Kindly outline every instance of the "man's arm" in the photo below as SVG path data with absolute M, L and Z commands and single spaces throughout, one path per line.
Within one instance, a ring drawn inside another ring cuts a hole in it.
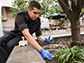
M 44 59 L 52 60 L 53 58 L 53 56 L 47 51 L 42 48 L 35 40 L 30 34 L 28 29 L 24 29 L 22 32 L 25 37 L 30 44 L 39 51 Z
M 40 52 L 40 51 L 42 48 L 36 41 L 30 34 L 28 29 L 24 29 L 22 32 L 25 37 L 30 44 Z
M 49 37 L 44 39 L 42 36 L 37 36 L 37 38 L 38 40 L 43 42 L 49 44 L 52 42 L 53 38 L 52 39 L 50 35 Z M 51 39 L 50 40 L 50 38 L 51 38 Z
M 40 35 L 41 36 L 37 36 L 37 38 L 38 40 L 43 42 L 44 40 L 44 38 Z

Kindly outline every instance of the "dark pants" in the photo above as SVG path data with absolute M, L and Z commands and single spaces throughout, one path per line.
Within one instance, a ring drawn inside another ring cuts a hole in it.
M 11 32 L 9 32 L 4 35 L 5 36 L 0 37 L 0 63 L 5 63 L 11 52 L 15 45 L 18 45 L 18 43 L 21 39 L 21 36 L 18 35 Z

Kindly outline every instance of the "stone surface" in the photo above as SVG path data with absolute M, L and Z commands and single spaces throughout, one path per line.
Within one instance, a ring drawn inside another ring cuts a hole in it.
M 15 46 L 15 48 L 13 50 L 6 63 L 46 63 L 44 59 L 42 57 L 39 52 L 32 47 L 31 46 L 27 46 L 23 47 Z

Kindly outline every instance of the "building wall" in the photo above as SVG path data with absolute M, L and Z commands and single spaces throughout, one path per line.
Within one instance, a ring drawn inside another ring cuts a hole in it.
M 13 3 L 11 2 L 15 0 L 3 0 L 3 6 L 8 7 L 12 7 L 11 4 Z
M 46 18 L 40 17 L 41 21 L 41 26 L 42 30 L 44 28 L 49 28 L 49 20 Z
M 0 38 L 3 34 L 3 30 L 2 25 L 2 17 L 1 13 L 2 3 L 4 1 L 0 0 Z
M 2 11 L 3 11 L 2 13 L 3 13 L 2 17 L 3 16 L 2 24 L 4 33 L 5 32 L 7 32 L 13 30 L 14 26 L 15 19 L 12 15 L 10 8 L 10 7 L 4 7 L 5 9 L 5 10 L 4 12 L 3 10 L 4 10 L 4 8 Z M 4 15 L 4 13 L 5 13 L 5 14 Z M 4 16 L 5 15 L 7 16 Z
M 4 7 L 13 7 L 11 5 L 12 4 L 12 1 L 14 1 L 14 0 L 0 0 L 0 38 L 3 35 L 3 27 L 5 27 L 5 23 L 3 22 L 3 24 L 2 24 L 2 18 L 4 17 L 2 16 L 2 8 L 4 6 Z M 6 25 L 7 26 L 8 23 Z M 2 27 L 2 26 L 4 26 Z M 9 18 L 8 19 L 9 19 Z

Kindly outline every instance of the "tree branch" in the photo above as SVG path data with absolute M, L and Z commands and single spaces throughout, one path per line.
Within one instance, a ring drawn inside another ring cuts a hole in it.
M 70 4 L 67 4 L 68 2 L 68 0 L 58 0 L 58 1 L 61 6 L 63 10 L 67 15 L 69 18 L 70 16 L 69 15 L 73 14 L 72 13 L 68 5 Z M 67 3 L 65 3 L 66 1 Z
M 74 0 L 71 0 L 71 7 L 74 13 L 77 9 L 76 10 L 76 6 L 75 2 L 72 1 Z
M 79 15 L 81 11 L 81 8 L 82 10 L 84 3 L 83 5 L 83 0 L 77 0 L 77 10 Z
M 68 0 L 64 0 L 65 3 L 67 7 L 69 7 Z
M 83 8 L 84 6 L 84 0 L 82 0 L 83 2 Z

